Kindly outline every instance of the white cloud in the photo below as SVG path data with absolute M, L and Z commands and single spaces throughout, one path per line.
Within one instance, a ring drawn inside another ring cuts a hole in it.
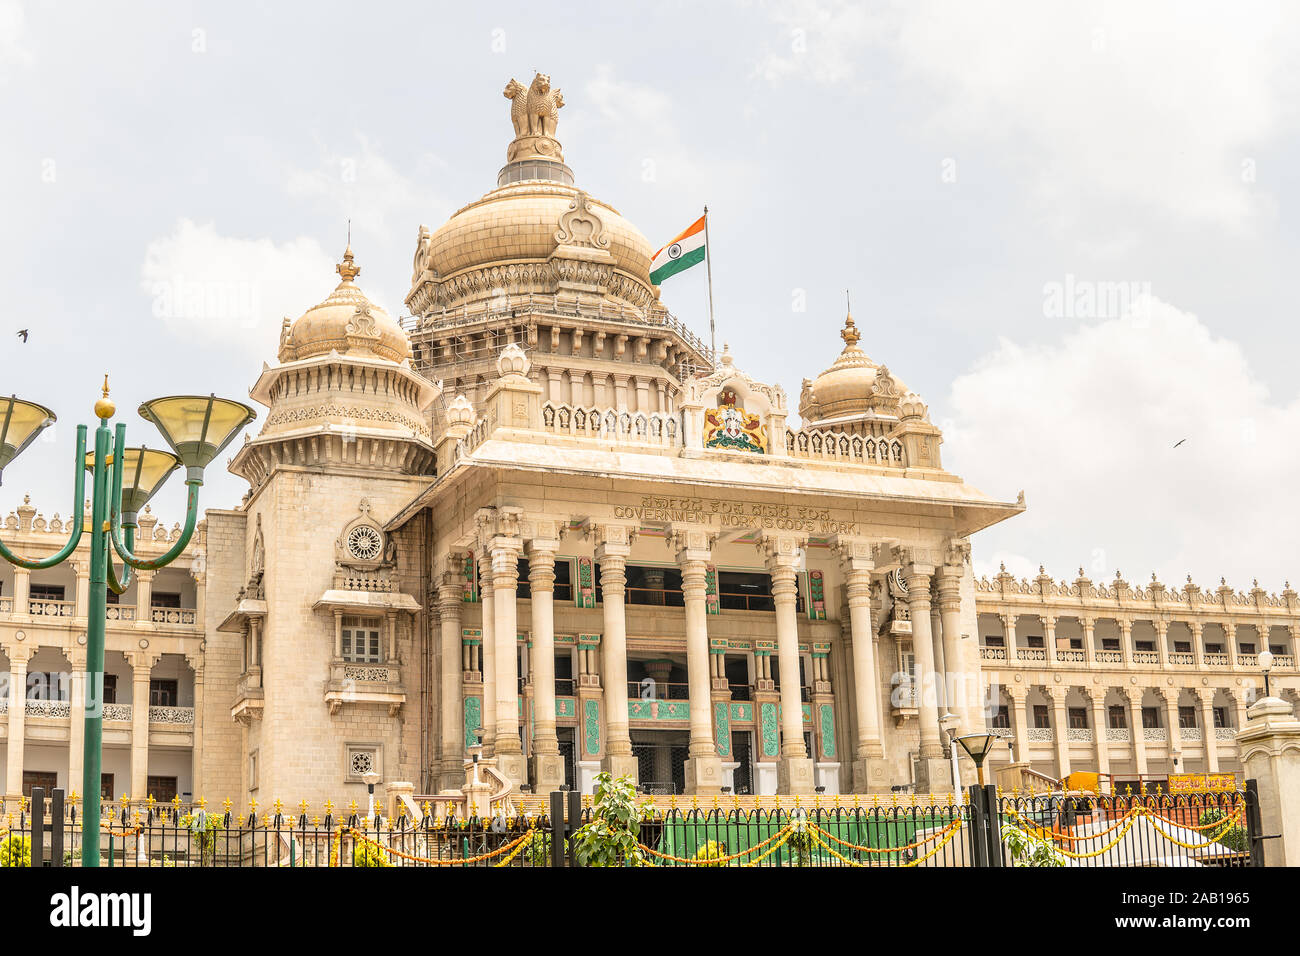
M 1029 510 L 976 538 L 983 573 L 996 569 L 1002 547 L 1035 573 L 1041 562 L 1055 578 L 1072 578 L 1081 564 L 1094 580 L 1109 580 L 1119 567 L 1130 581 L 1141 582 L 1155 569 L 1167 584 L 1181 585 L 1189 572 L 1205 587 L 1224 575 L 1241 587 L 1257 576 L 1271 590 L 1300 571 L 1294 542 L 1300 534 L 1300 510 L 1293 504 L 1300 468 L 1293 437 L 1300 432 L 1300 401 L 1285 406 L 1272 401 L 1235 342 L 1214 336 L 1196 317 L 1157 300 L 1138 304 L 1131 315 L 1071 330 L 1054 344 L 1030 347 L 1006 341 L 953 384 L 950 403 L 955 415 L 945 431 L 945 465 L 987 490 L 1003 494 L 1024 486 Z
M 985 5 L 945 0 L 914 0 L 877 7 L 870 13 L 845 0 L 799 0 L 771 8 L 781 28 L 807 30 L 807 53 L 769 54 L 758 71 L 772 81 L 805 74 L 824 83 L 853 80 L 870 59 L 888 54 L 938 96 L 932 108 L 918 116 L 953 154 L 981 149 L 987 139 L 1023 170 L 1040 199 L 1056 208 L 1058 228 L 1086 210 L 1095 198 L 1154 206 L 1179 217 L 1239 227 L 1273 208 L 1265 186 L 1270 174 L 1254 165 L 1257 152 L 1296 121 L 1292 103 L 1296 78 L 1293 52 L 1300 32 L 1300 13 L 1279 2 L 1243 3 L 1229 11 L 1219 5 L 1086 3 L 1015 0 L 999 4 L 994 15 Z
M 35 58 L 25 26 L 25 14 L 21 0 L 0 0 L 0 65 L 12 64 L 23 65 L 30 65 Z
M 280 244 L 268 238 L 246 239 L 220 235 L 213 223 L 199 224 L 182 218 L 171 234 L 150 242 L 141 268 L 140 289 L 151 298 L 153 314 L 181 334 L 190 335 L 202 343 L 235 344 L 257 358 L 273 357 L 283 316 L 294 320 L 308 308 L 326 297 L 337 282 L 333 260 L 314 239 L 298 238 Z

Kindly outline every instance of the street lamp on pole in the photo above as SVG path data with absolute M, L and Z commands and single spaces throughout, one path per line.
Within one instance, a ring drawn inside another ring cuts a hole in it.
M 126 446 L 126 424 L 118 423 L 112 434 L 108 423 L 116 411 L 105 376 L 102 397 L 94 404 L 97 425 L 92 452 L 87 453 L 87 426 L 77 425 L 72 532 L 64 546 L 50 557 L 34 558 L 17 555 L 0 540 L 0 557 L 25 570 L 45 570 L 66 560 L 79 546 L 84 529 L 85 475 L 91 475 L 91 527 L 90 590 L 87 614 L 83 780 L 82 867 L 100 866 L 100 835 L 104 649 L 107 589 L 121 595 L 131 583 L 131 570 L 153 571 L 171 564 L 184 552 L 194 533 L 198 516 L 198 494 L 205 468 L 257 414 L 245 404 L 210 396 L 170 396 L 141 404 L 139 414 L 156 426 L 174 453 Z M 183 465 L 186 469 L 187 503 L 185 524 L 180 536 L 166 553 L 155 559 L 139 558 L 133 551 L 138 512 L 161 487 L 172 472 Z M 57 417 L 48 408 L 12 397 L 0 399 L 0 474 Z M 125 566 L 120 577 L 110 556 L 115 550 Z M 149 706 L 147 701 L 135 701 L 133 707 Z
M 961 793 L 959 773 L 957 746 L 957 736 L 956 732 L 960 723 L 960 717 L 950 712 L 946 712 L 938 718 L 939 727 L 948 734 L 953 794 Z
M 1265 687 L 1265 697 L 1270 697 L 1269 677 L 1274 661 L 1274 656 L 1271 651 L 1266 648 L 1259 653 L 1257 660 L 1264 677 Z
M 982 787 L 984 784 L 983 763 L 998 738 L 994 733 L 964 735 L 955 738 L 975 763 L 977 773 L 978 782 Z

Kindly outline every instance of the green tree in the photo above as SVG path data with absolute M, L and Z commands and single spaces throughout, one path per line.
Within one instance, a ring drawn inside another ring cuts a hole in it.
M 581 866 L 639 866 L 648 865 L 646 854 L 639 844 L 640 824 L 645 815 L 645 808 L 636 804 L 636 789 L 630 777 L 624 776 L 615 779 L 607 772 L 602 772 L 595 777 L 595 803 L 591 822 L 574 831 L 571 843 Z
M 1013 867 L 1063 867 L 1067 865 L 1066 857 L 1049 841 L 1034 835 L 1011 823 L 1002 826 L 1002 836 L 1011 854 Z
M 0 843 L 0 867 L 31 867 L 31 841 L 29 837 L 12 834 Z

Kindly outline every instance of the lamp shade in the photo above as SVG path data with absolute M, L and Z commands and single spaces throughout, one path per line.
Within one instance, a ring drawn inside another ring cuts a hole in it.
M 241 428 L 256 417 L 255 411 L 244 403 L 208 396 L 169 396 L 146 402 L 139 407 L 140 415 L 155 425 L 181 462 L 189 469 L 203 469 L 230 443 Z
M 40 405 L 20 400 L 13 396 L 0 399 L 0 472 L 29 445 L 44 428 L 55 422 L 56 417 L 52 411 Z
M 1270 672 L 1274 662 L 1274 656 L 1271 651 L 1265 649 L 1260 652 L 1257 659 L 1259 666 L 1264 673 Z
M 124 516 L 135 516 L 157 492 L 172 473 L 181 463 L 177 457 L 169 452 L 142 447 L 125 449 L 122 458 L 122 485 L 121 510 Z M 85 468 L 93 470 L 94 454 L 89 452 L 85 458 Z
M 957 737 L 956 740 L 977 765 L 981 764 L 998 738 L 995 734 L 989 733 L 985 734 L 970 734 Z

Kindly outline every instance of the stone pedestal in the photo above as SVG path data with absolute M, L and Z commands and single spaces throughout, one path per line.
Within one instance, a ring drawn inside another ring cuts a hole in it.
M 620 755 L 607 753 L 601 762 L 601 769 L 609 773 L 615 778 L 626 776 L 630 777 L 634 783 L 638 782 L 638 760 L 633 754 Z
M 520 784 L 528 781 L 526 759 L 522 753 L 497 753 L 494 757 L 497 771 L 511 783 L 513 789 L 517 791 Z
M 395 781 L 387 784 L 385 788 L 386 806 L 386 816 L 391 820 L 395 820 L 404 808 L 409 813 L 420 815 L 418 807 L 412 811 L 415 788 L 414 783 L 403 781 Z
M 884 756 L 854 760 L 852 767 L 853 793 L 877 793 L 888 792 L 890 788 L 888 768 L 888 762 Z
M 713 795 L 720 794 L 722 788 L 726 783 L 720 758 L 713 756 L 688 758 L 685 762 L 685 789 L 688 794 L 703 795 Z
M 534 778 L 534 788 L 536 793 L 540 795 L 547 795 L 563 786 L 565 782 L 564 764 L 561 755 L 557 754 L 534 754 L 533 758 Z
M 915 789 L 918 794 L 947 794 L 952 790 L 951 765 L 947 759 L 922 757 L 917 762 L 917 777 Z
M 778 762 L 778 776 L 777 785 L 778 793 L 782 795 L 811 795 L 815 792 L 814 765 L 812 758 L 802 757 L 782 757 Z
M 1280 835 L 1276 838 L 1262 842 L 1265 866 L 1300 866 L 1300 809 L 1295 796 L 1300 790 L 1300 721 L 1294 717 L 1291 705 L 1278 698 L 1266 697 L 1254 704 L 1247 712 L 1247 721 L 1236 737 L 1245 777 L 1257 781 L 1263 835 Z

